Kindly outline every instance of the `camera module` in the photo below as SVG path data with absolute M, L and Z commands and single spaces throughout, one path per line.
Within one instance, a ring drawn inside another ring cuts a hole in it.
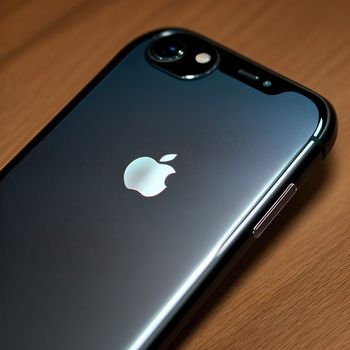
M 179 32 L 174 34 L 154 38 L 146 50 L 146 56 L 150 64 L 156 68 L 176 78 L 188 80 L 199 79 L 209 74 L 215 70 L 219 61 L 219 55 L 214 45 L 203 39 L 187 33 L 183 33 Z

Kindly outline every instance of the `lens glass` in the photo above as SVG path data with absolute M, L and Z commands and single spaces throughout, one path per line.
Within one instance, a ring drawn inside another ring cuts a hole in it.
M 172 62 L 178 60 L 184 56 L 185 50 L 185 45 L 181 41 L 171 38 L 166 37 L 156 41 L 151 47 L 150 52 L 152 58 L 158 61 L 167 62 Z

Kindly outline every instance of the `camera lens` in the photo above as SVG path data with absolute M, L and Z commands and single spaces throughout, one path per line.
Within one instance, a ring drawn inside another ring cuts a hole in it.
M 165 37 L 158 40 L 152 44 L 149 51 L 152 58 L 157 61 L 164 62 L 172 62 L 178 60 L 184 56 L 185 50 L 185 45 L 181 41 L 174 39 Z

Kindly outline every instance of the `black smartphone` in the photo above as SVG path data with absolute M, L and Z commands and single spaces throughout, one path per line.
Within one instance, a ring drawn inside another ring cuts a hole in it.
M 200 35 L 183 29 L 163 29 L 146 34 L 127 45 L 0 173 L 0 348 L 15 350 L 87 350 L 144 349 L 152 345 L 166 325 L 175 317 L 186 301 L 206 283 L 208 277 L 223 260 L 237 255 L 242 248 L 254 242 L 300 187 L 306 177 L 328 154 L 336 138 L 336 120 L 334 110 L 326 100 L 315 93 Z

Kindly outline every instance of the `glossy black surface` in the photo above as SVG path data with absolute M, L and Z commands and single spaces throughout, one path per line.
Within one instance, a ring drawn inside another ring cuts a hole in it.
M 328 124 L 327 106 L 320 98 L 251 62 L 217 47 L 221 60 L 218 68 L 205 77 L 188 81 L 175 78 L 153 66 L 145 57 L 153 35 L 147 35 L 123 51 L 94 82 L 89 85 L 25 151 L 2 172 L 0 187 L 0 349 L 21 349 L 110 350 L 144 346 L 162 328 L 172 313 L 191 293 L 197 281 L 209 272 L 220 247 L 267 192 L 311 139 L 322 117 Z M 170 152 L 178 155 L 171 164 L 177 171 L 167 179 L 167 189 L 156 197 L 147 198 L 125 188 L 123 181 L 124 170 L 130 162 L 139 157 L 148 156 L 157 160 Z M 269 78 L 275 85 L 269 92 L 237 77 L 238 68 L 251 69 L 254 64 L 257 74 Z

